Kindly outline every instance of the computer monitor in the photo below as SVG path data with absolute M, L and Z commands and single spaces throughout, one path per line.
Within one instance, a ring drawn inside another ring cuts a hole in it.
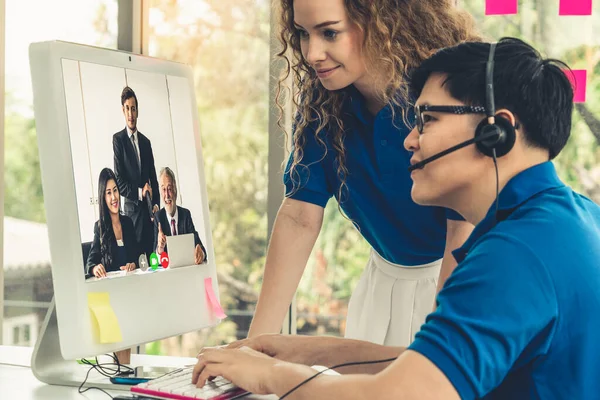
M 216 267 L 209 220 L 209 213 L 192 69 L 187 65 L 124 52 L 58 41 L 31 44 L 29 49 L 40 162 L 51 255 L 56 322 L 50 310 L 34 354 L 33 366 L 38 378 L 50 383 L 69 384 L 64 376 L 55 376 L 61 368 L 53 364 L 86 356 L 107 353 L 215 325 L 219 320 L 211 302 L 218 301 Z M 182 234 L 194 233 L 194 265 L 175 268 L 153 263 L 157 247 L 162 251 L 155 221 L 161 221 L 159 232 L 167 236 L 177 230 Z M 103 344 L 94 327 L 95 319 L 89 303 L 89 294 L 107 296 L 119 326 L 122 338 L 116 342 Z M 51 353 L 52 340 L 60 343 L 60 354 Z M 106 274 L 93 269 L 101 263 Z

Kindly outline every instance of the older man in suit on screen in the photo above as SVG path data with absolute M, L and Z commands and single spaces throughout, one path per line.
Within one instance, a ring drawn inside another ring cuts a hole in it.
M 173 172 L 170 168 L 166 167 L 161 170 L 159 175 L 160 191 L 164 206 L 156 215 L 158 216 L 154 219 L 154 235 L 155 239 L 154 248 L 157 254 L 167 251 L 166 240 L 167 236 L 192 233 L 194 234 L 195 247 L 194 251 L 195 263 L 200 264 L 206 262 L 206 251 L 195 228 L 192 218 L 190 210 L 176 205 L 177 195 L 177 185 L 175 176 Z

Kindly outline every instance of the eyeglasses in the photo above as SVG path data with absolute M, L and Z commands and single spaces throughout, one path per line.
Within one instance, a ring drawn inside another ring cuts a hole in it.
M 417 128 L 419 133 L 422 135 L 425 123 L 423 115 L 423 112 L 437 112 L 457 114 L 459 115 L 466 114 L 485 114 L 486 112 L 485 107 L 479 106 L 454 106 L 432 105 L 420 105 L 415 107 L 415 115 Z

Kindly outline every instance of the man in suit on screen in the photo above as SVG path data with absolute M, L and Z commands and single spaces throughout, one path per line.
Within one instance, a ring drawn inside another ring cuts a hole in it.
M 176 205 L 177 195 L 177 185 L 175 176 L 173 172 L 170 168 L 166 167 L 161 170 L 159 175 L 160 191 L 164 206 L 156 215 L 154 222 L 154 238 L 155 236 L 154 248 L 157 254 L 167 251 L 166 242 L 166 236 L 193 233 L 195 242 L 194 255 L 196 264 L 201 264 L 206 262 L 206 251 L 195 228 L 190 210 Z
M 123 198 L 123 212 L 133 220 L 136 236 L 142 250 L 148 255 L 152 254 L 154 238 L 152 222 L 153 216 L 159 209 L 158 185 L 152 148 L 150 140 L 137 129 L 138 109 L 138 102 L 135 92 L 129 87 L 125 87 L 122 92 L 121 97 L 122 110 L 126 123 L 125 129 L 113 135 L 114 169 L 116 174 L 118 187 Z

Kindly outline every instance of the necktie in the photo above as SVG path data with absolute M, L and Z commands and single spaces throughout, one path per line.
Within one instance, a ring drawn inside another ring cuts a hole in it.
M 140 156 L 139 155 L 138 150 L 136 145 L 135 134 L 132 134 L 131 136 L 131 140 L 133 145 L 137 160 L 138 166 L 140 169 L 141 170 Z
M 171 219 L 171 232 L 173 236 L 177 235 L 177 233 L 175 225 L 175 220 L 173 219 Z

